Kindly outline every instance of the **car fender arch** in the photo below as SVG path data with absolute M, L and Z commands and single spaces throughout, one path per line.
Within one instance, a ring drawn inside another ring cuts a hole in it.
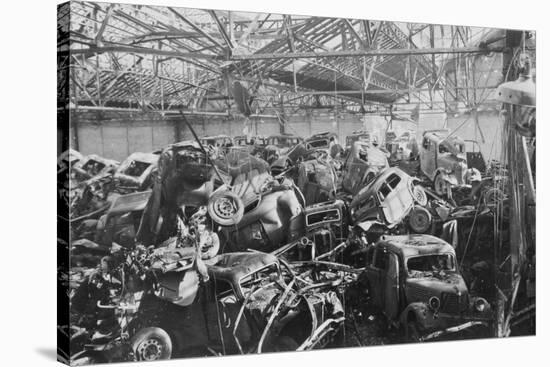
M 427 314 L 431 312 L 426 303 L 422 302 L 413 302 L 406 307 L 402 312 L 399 318 L 399 325 L 406 326 L 408 321 L 410 321 L 412 317 L 419 322 L 423 324 L 426 318 Z

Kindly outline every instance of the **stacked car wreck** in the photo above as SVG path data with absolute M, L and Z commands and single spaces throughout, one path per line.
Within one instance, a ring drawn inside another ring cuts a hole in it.
M 222 145 L 209 138 L 179 142 L 150 153 L 133 153 L 121 165 L 95 156 L 83 157 L 71 151 L 72 179 L 78 180 L 72 215 L 73 235 L 71 246 L 72 360 L 75 364 L 122 361 L 166 359 L 185 356 L 239 354 L 308 349 L 350 345 L 346 338 L 361 340 L 361 331 L 375 337 L 414 341 L 435 340 L 476 329 L 476 335 L 490 335 L 493 322 L 492 307 L 479 283 L 488 275 L 479 264 L 483 256 L 483 249 L 469 249 L 465 233 L 474 228 L 471 222 L 496 215 L 493 205 L 503 205 L 507 195 L 493 192 L 489 203 L 473 178 L 462 140 L 442 138 L 440 133 L 425 132 L 420 148 L 398 156 L 373 142 L 372 135 L 362 130 L 345 139 L 349 147 L 339 147 L 336 134 L 322 133 L 305 140 L 288 134 L 266 138 L 267 147 L 246 136 L 233 143 L 224 135 Z M 369 324 L 376 319 L 394 331 L 382 335 Z M 399 159 L 416 168 L 405 172 L 398 163 Z M 473 251 L 479 256 L 473 260 L 467 256 Z

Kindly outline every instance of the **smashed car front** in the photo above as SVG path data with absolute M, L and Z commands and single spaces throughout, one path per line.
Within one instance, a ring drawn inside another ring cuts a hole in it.
M 402 317 L 406 317 L 410 314 L 414 314 L 421 330 L 425 336 L 435 332 L 435 336 L 444 331 L 458 331 L 472 326 L 481 325 L 488 326 L 491 314 L 490 306 L 487 301 L 480 297 L 471 297 L 463 278 L 456 270 L 437 270 L 423 271 L 409 270 L 405 283 L 405 294 L 408 306 Z

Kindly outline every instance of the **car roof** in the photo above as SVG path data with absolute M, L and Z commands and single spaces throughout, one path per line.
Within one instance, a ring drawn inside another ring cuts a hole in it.
M 124 160 L 126 161 L 130 159 L 136 161 L 138 161 L 152 164 L 157 162 L 159 158 L 159 155 L 154 153 L 133 152 L 130 156 L 129 156 Z
M 450 142 L 451 143 L 464 143 L 463 139 L 455 135 L 449 135 L 449 130 L 444 129 L 440 129 L 438 130 L 428 130 L 423 133 L 423 136 L 433 140 L 440 141 L 438 142 L 445 141 L 445 140 Z
M 89 161 L 92 160 L 99 162 L 105 165 L 106 166 L 116 166 L 120 163 L 119 162 L 115 160 L 102 157 L 96 154 L 89 154 L 82 159 L 83 165 Z
M 380 172 L 374 179 L 357 193 L 350 204 L 351 207 L 353 207 L 367 199 L 371 196 L 376 193 L 383 182 L 392 174 L 396 174 L 400 177 L 408 176 L 408 174 L 396 167 L 389 167 Z
M 109 210 L 109 215 L 113 215 L 121 213 L 140 211 L 144 210 L 145 207 L 151 195 L 151 190 L 141 192 L 137 192 L 119 196 L 114 200 Z
M 337 135 L 336 133 L 328 131 L 324 132 L 322 132 L 312 135 L 306 139 L 305 138 L 306 143 L 308 141 L 315 140 L 319 139 L 332 137 Z
M 219 255 L 215 264 L 207 265 L 208 271 L 215 279 L 225 280 L 236 285 L 242 277 L 271 264 L 278 263 L 277 257 L 271 254 L 259 252 L 235 252 Z
M 178 142 L 177 142 L 170 145 L 166 148 L 178 148 L 191 147 L 201 151 L 200 146 L 195 140 L 186 140 Z M 163 150 L 166 149 L 165 147 Z
M 302 138 L 296 135 L 290 134 L 275 134 L 273 135 L 268 136 L 268 139 L 273 138 Z
M 423 234 L 410 234 L 406 235 L 385 235 L 380 238 L 377 244 L 379 246 L 384 247 L 393 252 L 402 254 L 406 258 L 416 256 L 443 253 L 455 253 L 454 248 L 447 242 L 435 236 Z
M 230 136 L 221 134 L 220 135 L 206 136 L 200 138 L 201 140 L 208 139 L 221 139 L 230 138 Z

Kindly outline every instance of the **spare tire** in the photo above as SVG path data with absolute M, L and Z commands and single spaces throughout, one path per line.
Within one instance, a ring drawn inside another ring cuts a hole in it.
M 413 195 L 415 203 L 419 205 L 425 207 L 428 203 L 428 199 L 425 191 L 423 187 L 416 185 L 414 186 L 413 187 Z
M 222 226 L 230 226 L 238 224 L 242 218 L 244 213 L 244 204 L 242 200 L 238 195 L 231 191 L 225 191 L 214 194 L 209 200 L 207 208 L 209 215 L 213 221 Z
M 431 228 L 432 222 L 432 217 L 430 213 L 426 208 L 416 205 L 411 211 L 409 215 L 409 225 L 412 231 L 416 233 L 421 234 L 426 233 Z
M 172 342 L 170 337 L 166 331 L 158 327 L 150 327 L 139 330 L 131 339 L 130 344 L 135 357 L 137 361 L 149 361 L 170 359 L 172 352 Z

